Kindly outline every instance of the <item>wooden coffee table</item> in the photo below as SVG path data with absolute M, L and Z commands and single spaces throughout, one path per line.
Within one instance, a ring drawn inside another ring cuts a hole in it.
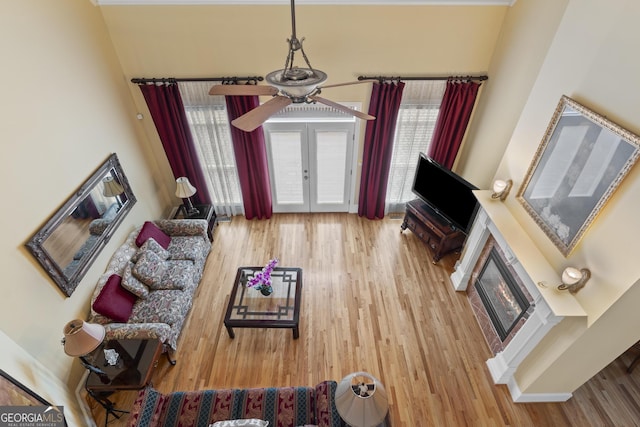
M 276 267 L 272 273 L 272 281 L 273 293 L 268 296 L 262 295 L 260 291 L 246 286 L 247 281 L 263 269 L 261 267 L 240 267 L 236 276 L 224 320 L 229 335 L 232 339 L 236 336 L 232 328 L 289 328 L 293 330 L 293 338 L 297 339 L 299 335 L 299 320 L 302 280 L 302 269 L 298 268 Z

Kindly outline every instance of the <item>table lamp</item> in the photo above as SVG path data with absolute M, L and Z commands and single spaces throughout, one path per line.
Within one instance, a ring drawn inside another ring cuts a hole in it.
M 335 402 L 336 408 L 341 418 L 352 427 L 370 427 L 377 426 L 383 422 L 388 412 L 388 403 L 386 391 L 380 381 L 371 375 L 365 372 L 356 372 L 348 375 L 338 384 L 335 395 Z
M 99 324 L 89 323 L 79 319 L 75 319 L 67 323 L 63 330 L 64 334 L 63 343 L 65 353 L 70 356 L 79 358 L 86 369 L 97 374 L 103 382 L 109 382 L 105 372 L 95 366 L 87 360 L 86 355 L 90 353 L 100 346 L 104 339 L 105 335 L 105 327 Z
M 113 176 L 107 176 L 103 181 L 103 195 L 106 197 L 115 197 L 119 208 L 122 204 L 119 196 L 125 191 L 121 184 L 116 181 Z
M 186 212 L 187 216 L 197 215 L 200 212 L 194 207 L 190 198 L 196 193 L 196 189 L 189 181 L 187 177 L 180 177 L 176 179 L 177 188 L 176 189 L 176 196 L 183 199 L 185 203 Z

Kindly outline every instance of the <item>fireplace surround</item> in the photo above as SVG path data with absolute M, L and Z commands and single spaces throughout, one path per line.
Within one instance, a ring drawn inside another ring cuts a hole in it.
M 486 340 L 494 355 L 503 350 L 526 321 L 531 313 L 535 308 L 535 302 L 515 271 L 509 264 L 508 260 L 493 236 L 489 235 L 473 270 L 470 281 L 466 291 L 474 314 L 482 330 Z
M 486 363 L 495 384 L 507 384 L 514 402 L 564 401 L 571 397 L 570 392 L 543 396 L 523 393 L 516 380 L 515 374 L 519 367 L 554 326 L 566 318 L 587 318 L 586 313 L 574 296 L 567 292 L 558 291 L 554 285 L 560 282 L 560 273 L 555 271 L 525 231 L 511 214 L 506 204 L 492 199 L 490 190 L 473 191 L 481 205 L 451 279 L 455 291 L 466 292 L 479 324 L 494 355 Z M 476 289 L 475 283 L 492 251 L 497 255 L 503 268 L 518 284 L 529 304 L 528 308 L 518 315 L 518 319 L 503 340 L 493 326 Z

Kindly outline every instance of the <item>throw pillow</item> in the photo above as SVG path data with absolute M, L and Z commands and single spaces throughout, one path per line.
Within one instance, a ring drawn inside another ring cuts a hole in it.
M 171 237 L 158 228 L 154 223 L 150 221 L 146 221 L 140 231 L 136 238 L 135 242 L 138 247 L 141 247 L 144 242 L 149 238 L 153 238 L 165 249 L 167 249 L 171 241 Z
M 170 253 L 165 249 L 152 237 L 149 237 L 140 247 L 130 260 L 135 263 L 143 253 L 147 251 L 151 251 L 155 253 L 164 260 L 169 259 Z
M 156 281 L 148 286 L 152 290 L 182 290 L 193 285 L 194 270 L 192 261 L 174 260 L 167 264 L 159 281 Z
M 132 268 L 132 274 L 144 284 L 150 287 L 156 286 L 160 284 L 163 275 L 166 268 L 166 262 L 153 252 L 149 251 L 145 251 L 139 258 Z
M 231 420 L 219 421 L 212 424 L 208 427 L 267 427 L 270 423 L 267 421 L 256 419 L 238 419 L 236 420 Z
M 121 286 L 135 295 L 140 298 L 145 298 L 149 295 L 149 290 L 147 286 L 136 278 L 133 274 L 132 271 L 134 264 L 135 263 L 129 262 L 125 268 L 122 278 Z
M 109 277 L 92 306 L 94 311 L 115 321 L 124 323 L 127 322 L 132 312 L 133 306 L 137 299 L 135 295 L 125 289 L 121 285 L 121 276 L 114 274 Z

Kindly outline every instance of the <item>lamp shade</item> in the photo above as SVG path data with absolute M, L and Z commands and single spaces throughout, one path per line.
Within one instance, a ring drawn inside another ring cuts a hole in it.
M 121 184 L 116 181 L 113 176 L 107 176 L 103 181 L 104 189 L 102 194 L 106 197 L 114 197 L 119 195 L 123 193 L 124 189 Z
M 335 401 L 336 407 L 342 419 L 350 425 L 356 427 L 371 427 L 376 426 L 382 423 L 386 416 L 388 411 L 388 401 L 386 392 L 380 381 L 371 375 L 365 372 L 356 372 L 348 375 L 338 384 L 335 395 Z
M 189 181 L 187 177 L 180 177 L 176 179 L 177 186 L 175 195 L 180 198 L 187 198 L 192 196 L 196 193 L 196 189 Z
M 85 355 L 96 349 L 102 342 L 105 336 L 105 329 L 101 324 L 88 323 L 78 318 L 67 323 L 64 328 L 64 350 L 66 354 L 73 357 L 77 357 Z

